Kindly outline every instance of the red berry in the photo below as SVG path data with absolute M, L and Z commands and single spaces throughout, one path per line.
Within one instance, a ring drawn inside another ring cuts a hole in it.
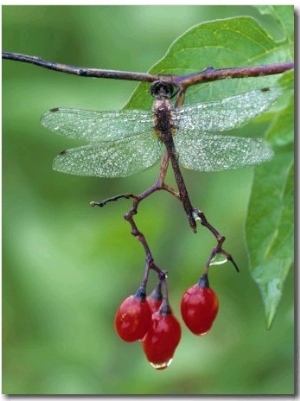
M 179 323 L 175 316 L 172 313 L 170 308 L 168 306 L 166 312 L 165 302 L 163 302 L 161 308 L 156 312 L 152 314 L 152 327 L 151 327 L 142 341 L 143 350 L 148 360 L 153 367 L 159 370 L 165 369 L 170 365 L 176 348 L 180 342 L 181 334 L 181 328 Z
M 218 312 L 218 299 L 214 291 L 209 286 L 207 275 L 205 273 L 196 285 L 189 288 L 182 297 L 181 306 L 181 311 L 182 317 L 186 325 L 190 330 L 193 333 L 197 335 L 204 335 L 210 330 Z
M 162 297 L 161 286 L 161 282 L 159 281 L 156 286 L 152 292 L 147 298 L 147 299 L 151 312 L 154 313 L 159 309 L 162 303 L 163 295 Z
M 141 294 L 139 289 L 135 295 L 132 295 L 125 299 L 118 309 L 114 320 L 116 332 L 120 337 L 123 340 L 127 342 L 133 342 L 142 339 L 145 335 L 149 329 L 151 325 L 151 312 L 147 301 L 145 298 L 145 294 Z

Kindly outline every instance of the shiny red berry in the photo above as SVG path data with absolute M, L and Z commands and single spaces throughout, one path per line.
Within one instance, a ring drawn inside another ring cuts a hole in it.
M 180 324 L 176 318 L 172 313 L 170 307 L 165 305 L 165 301 L 163 301 L 160 309 L 152 315 L 152 325 L 142 341 L 143 350 L 149 362 L 155 369 L 160 370 L 167 368 L 170 364 L 181 337 L 181 329 Z
M 209 286 L 207 275 L 205 273 L 196 285 L 193 286 L 188 289 L 183 296 L 181 302 L 181 315 L 186 325 L 193 334 L 200 335 L 204 335 L 210 330 L 218 312 L 218 299 L 214 291 Z
M 119 336 L 123 340 L 127 342 L 133 342 L 142 339 L 145 335 L 149 329 L 151 325 L 151 311 L 149 307 L 148 302 L 145 298 L 145 294 L 139 289 L 135 295 L 132 295 L 125 299 L 119 307 L 115 316 L 114 322 L 116 331 Z

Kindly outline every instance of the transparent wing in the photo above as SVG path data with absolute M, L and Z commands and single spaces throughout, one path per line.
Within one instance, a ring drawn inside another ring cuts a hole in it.
M 201 103 L 189 106 L 183 106 L 175 112 L 176 117 L 179 121 L 179 127 L 184 129 L 208 132 L 221 131 L 232 129 L 246 123 L 266 110 L 274 103 L 281 93 L 281 89 L 267 89 L 255 90 L 242 94 L 226 98 L 215 102 Z
M 133 136 L 150 129 L 154 125 L 153 120 L 153 116 L 151 112 L 140 110 L 129 110 L 109 112 L 90 111 L 77 109 L 55 108 L 44 113 L 41 119 L 42 125 L 56 133 L 71 138 L 87 140 L 87 142 L 108 141 L 119 139 L 129 136 Z
M 161 145 L 152 132 L 147 132 L 136 136 L 110 142 L 102 142 L 67 150 L 60 153 L 54 160 L 53 165 L 53 169 L 65 173 L 86 176 L 111 177 L 123 177 L 135 174 L 149 167 L 159 160 L 161 153 Z
M 186 168 L 195 170 L 208 172 L 232 169 L 258 164 L 270 160 L 273 156 L 273 151 L 264 140 L 260 139 L 227 136 L 209 135 L 204 133 L 196 138 L 190 135 L 175 135 L 174 142 L 179 155 L 179 164 Z

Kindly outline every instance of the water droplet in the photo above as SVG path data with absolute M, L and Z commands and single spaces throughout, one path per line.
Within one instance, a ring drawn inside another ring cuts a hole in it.
M 198 335 L 199 337 L 202 336 L 206 335 L 209 331 L 208 329 L 206 332 L 199 334 Z
M 173 359 L 172 358 L 167 361 L 162 363 L 156 364 L 150 362 L 150 365 L 157 370 L 163 370 L 167 368 L 171 364 Z
M 216 254 L 213 258 L 210 263 L 210 266 L 215 265 L 220 265 L 226 263 L 228 260 L 226 256 L 222 254 Z
M 193 216 L 195 220 L 200 221 L 201 221 L 201 219 L 199 215 L 195 212 L 193 212 Z

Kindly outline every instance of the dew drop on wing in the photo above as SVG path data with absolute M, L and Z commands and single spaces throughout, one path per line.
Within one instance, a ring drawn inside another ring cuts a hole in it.
M 68 149 L 57 156 L 53 162 L 53 169 L 57 171 L 75 175 L 105 177 L 124 177 L 135 174 L 146 169 L 158 161 L 161 156 L 161 147 L 156 137 L 152 136 L 152 131 L 147 131 L 133 137 L 129 137 L 115 141 L 105 141 L 86 145 L 75 148 Z
M 265 111 L 274 103 L 281 94 L 281 90 L 277 89 L 263 88 L 211 102 L 206 102 L 183 106 L 177 110 L 177 114 L 181 116 L 181 129 L 192 130 L 194 129 L 199 132 L 216 132 L 223 131 L 235 128 L 245 124 Z

